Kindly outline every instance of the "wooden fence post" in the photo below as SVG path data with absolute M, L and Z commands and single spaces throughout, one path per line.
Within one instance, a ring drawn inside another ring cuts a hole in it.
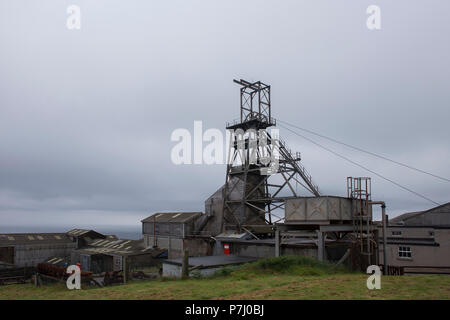
M 181 278 L 183 279 L 187 279 L 189 276 L 189 254 L 188 250 L 184 250 L 183 260 L 182 265 L 182 273 Z

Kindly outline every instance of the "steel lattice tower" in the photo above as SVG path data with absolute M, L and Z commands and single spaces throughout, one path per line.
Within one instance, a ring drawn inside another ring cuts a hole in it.
M 226 125 L 227 130 L 231 131 L 225 184 L 222 190 L 223 196 L 222 230 L 249 231 L 255 238 L 258 234 L 271 233 L 273 223 L 285 218 L 274 214 L 275 210 L 284 209 L 286 199 L 298 196 L 293 183 L 299 184 L 315 196 L 320 196 L 318 188 L 312 181 L 311 177 L 300 163 L 300 153 L 293 154 L 279 137 L 269 134 L 268 128 L 277 125 L 271 114 L 271 103 L 270 86 L 259 81 L 252 83 L 241 79 L 233 81 L 240 85 L 240 119 Z M 267 166 L 267 158 L 277 157 L 278 167 Z M 265 137 L 267 144 L 262 144 L 251 136 L 256 133 Z M 281 178 L 281 182 L 274 183 L 275 177 Z M 288 190 L 288 195 L 282 195 L 284 190 Z M 275 216 L 278 220 L 274 221 Z

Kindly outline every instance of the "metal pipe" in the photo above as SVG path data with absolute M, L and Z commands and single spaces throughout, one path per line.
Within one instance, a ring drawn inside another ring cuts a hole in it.
M 386 248 L 387 246 L 387 239 L 386 222 L 387 224 L 386 218 L 386 214 L 385 210 L 386 206 L 384 201 L 371 201 L 371 204 L 377 204 L 381 205 L 382 213 L 382 225 L 383 245 L 383 263 L 384 265 L 383 270 L 383 274 L 386 275 L 387 273 L 387 252 Z
M 280 255 L 280 231 L 278 227 L 276 227 L 275 232 L 275 257 L 279 257 Z
M 383 260 L 384 264 L 383 273 L 385 276 L 387 273 L 387 248 L 386 250 L 387 244 L 387 236 L 386 225 L 387 221 L 386 220 L 386 216 L 385 211 L 386 205 L 383 203 L 381 206 L 382 210 L 383 230 Z
M 154 241 L 153 247 L 156 248 L 157 246 L 156 230 L 156 214 L 154 214 L 153 225 L 153 236 L 154 239 L 153 243 Z

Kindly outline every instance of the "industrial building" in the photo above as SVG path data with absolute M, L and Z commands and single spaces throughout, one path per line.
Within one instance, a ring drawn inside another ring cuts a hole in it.
M 322 260 L 339 261 L 345 254 L 351 258 L 346 262 L 356 269 L 364 269 L 367 265 L 379 263 L 378 229 L 372 218 L 372 205 L 382 205 L 384 213 L 385 204 L 381 201 L 372 201 L 370 177 L 347 178 L 347 197 L 342 197 L 323 195 L 301 162 L 300 154 L 292 152 L 284 141 L 268 129 L 277 123 L 272 116 L 270 86 L 259 81 L 252 83 L 241 79 L 233 81 L 240 86 L 240 119 L 227 123 L 226 127 L 231 133 L 225 181 L 205 202 L 204 212 L 182 212 L 156 213 L 141 221 L 146 246 L 165 248 L 169 250 L 169 258 L 180 258 L 186 249 L 190 256 L 225 255 L 224 246 L 231 255 L 259 258 L 291 254 L 312 256 Z M 304 192 L 298 191 L 297 186 L 301 187 Z
M 79 229 L 74 229 L 64 233 L 50 233 L 0 234 L 0 268 L 36 267 L 39 263 L 46 263 L 58 266 L 65 266 L 80 263 L 83 270 L 98 273 L 123 270 L 126 266 L 129 269 L 154 266 L 158 263 L 156 259 L 163 255 L 168 250 L 157 248 L 149 248 L 145 246 L 143 239 L 139 240 L 118 239 L 115 235 L 105 235 L 93 230 Z
M 347 197 L 323 195 L 302 163 L 300 153 L 291 151 L 277 133 L 268 130 L 278 122 L 272 116 L 270 86 L 259 81 L 253 83 L 241 79 L 233 81 L 240 86 L 240 118 L 226 124 L 226 129 L 231 133 L 225 177 L 225 184 L 221 186 L 205 201 L 204 212 L 178 212 L 156 213 L 141 221 L 146 247 L 158 247 L 168 249 L 170 261 L 165 268 L 176 274 L 185 249 L 191 257 L 214 256 L 204 261 L 214 261 L 217 257 L 229 254 L 236 257 L 261 258 L 284 255 L 302 255 L 345 264 L 355 270 L 365 271 L 368 265 L 382 265 L 384 273 L 397 273 L 397 269 L 405 266 L 444 267 L 450 266 L 450 238 L 449 203 L 426 211 L 405 214 L 388 222 L 385 202 L 372 199 L 371 179 L 367 177 L 347 177 Z M 381 206 L 382 222 L 375 223 L 372 216 L 373 206 Z
M 414 273 L 426 273 L 431 272 L 450 273 L 450 202 L 424 211 L 406 213 L 389 220 L 387 228 L 387 255 L 389 264 L 404 267 L 405 272 Z
M 0 261 L 18 267 L 33 267 L 51 257 L 59 256 L 60 257 L 70 256 L 71 252 L 77 248 L 77 243 L 66 233 L 30 233 L 24 234 L 13 233 L 11 234 L 0 234 Z
M 372 199 L 371 179 L 367 177 L 348 177 L 346 183 L 347 193 L 346 197 L 323 194 L 301 162 L 300 153 L 291 151 L 280 137 L 268 129 L 276 125 L 276 121 L 272 116 L 270 86 L 259 81 L 252 83 L 241 79 L 235 81 L 240 87 L 240 119 L 227 124 L 226 128 L 231 132 L 224 183 L 204 201 L 204 212 L 157 212 L 141 220 L 143 240 L 119 239 L 113 235 L 104 235 L 93 230 L 74 229 L 66 233 L 50 234 L 10 234 L 0 235 L 0 265 L 32 266 L 45 261 L 53 265 L 81 263 L 82 269 L 96 273 L 123 270 L 130 268 L 152 266 L 162 262 L 158 259 L 166 255 L 169 259 L 164 263 L 166 275 L 178 276 L 181 266 L 181 259 L 186 253 L 191 257 L 189 265 L 205 275 L 223 265 L 246 262 L 261 258 L 285 255 L 302 255 L 345 264 L 355 270 L 366 271 L 367 266 L 374 264 L 401 267 L 444 268 L 450 266 L 450 203 L 422 212 L 408 213 L 387 221 L 384 202 Z M 382 210 L 382 221 L 378 224 L 373 221 L 373 206 L 380 205 Z
M 168 250 L 168 258 L 182 257 L 184 250 L 188 249 L 191 256 L 200 256 L 211 255 L 212 251 L 211 243 L 211 238 L 207 235 L 203 238 L 200 232 L 197 232 L 200 219 L 204 216 L 202 212 L 163 212 L 154 214 L 142 220 L 142 229 L 144 241 L 146 247 L 156 247 Z
M 87 246 L 71 251 L 70 260 L 72 264 L 79 262 L 82 270 L 98 273 L 124 270 L 126 268 L 132 269 L 138 267 L 142 268 L 146 267 L 157 266 L 157 260 L 154 260 L 162 255 L 167 250 L 158 248 L 149 248 L 145 246 L 143 240 L 107 239 L 97 239 L 88 241 Z

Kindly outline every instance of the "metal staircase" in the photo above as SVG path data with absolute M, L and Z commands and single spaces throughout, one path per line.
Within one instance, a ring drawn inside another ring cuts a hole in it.
M 280 161 L 284 161 L 290 164 L 293 168 L 300 176 L 306 184 L 310 191 L 312 193 L 316 196 L 320 196 L 319 189 L 317 185 L 313 182 L 312 177 L 306 170 L 304 166 L 300 162 L 300 153 L 296 153 L 295 158 L 291 150 L 287 148 L 285 142 L 281 139 L 279 139 L 279 150 L 281 157 Z

